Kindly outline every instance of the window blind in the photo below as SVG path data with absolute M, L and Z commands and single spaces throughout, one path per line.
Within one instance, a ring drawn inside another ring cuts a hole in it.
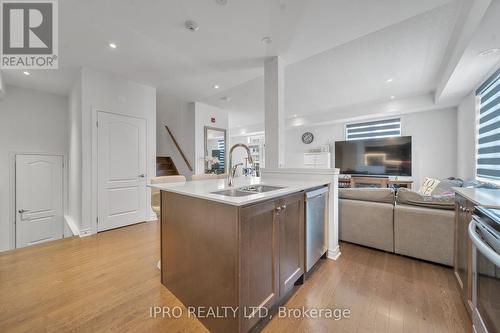
M 476 90 L 476 95 L 479 99 L 480 106 L 479 115 L 479 119 L 477 141 L 477 159 L 476 172 L 477 176 L 494 179 L 500 179 L 500 68 Z
M 220 160 L 219 168 L 220 170 L 224 171 L 225 169 L 225 158 L 224 160 L 225 152 L 225 140 L 218 140 L 217 145 L 218 143 L 218 145 L 219 156 L 216 157 Z
M 400 118 L 389 119 L 383 120 L 358 123 L 347 124 L 345 133 L 346 135 L 346 140 L 356 140 L 361 139 L 380 138 L 397 136 L 401 136 L 401 122 Z

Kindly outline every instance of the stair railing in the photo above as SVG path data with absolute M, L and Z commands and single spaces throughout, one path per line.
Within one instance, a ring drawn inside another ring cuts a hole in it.
M 193 171 L 193 169 L 190 163 L 185 155 L 183 151 L 179 145 L 173 134 L 170 130 L 166 124 L 165 127 L 167 131 L 170 136 L 176 147 L 180 153 L 187 166 L 190 171 Z

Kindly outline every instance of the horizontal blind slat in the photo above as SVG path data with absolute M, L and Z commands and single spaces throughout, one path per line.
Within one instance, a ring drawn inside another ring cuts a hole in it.
M 479 98 L 480 103 L 479 110 L 479 123 L 477 135 L 477 143 L 476 175 L 481 177 L 493 179 L 500 179 L 500 68 L 491 76 L 476 90 L 476 94 Z
M 352 135 L 348 135 L 348 139 L 359 138 L 370 138 L 384 136 L 395 136 L 400 135 L 400 131 L 392 131 L 390 132 L 374 133 L 356 134 Z
M 348 124 L 346 126 L 347 129 L 352 128 L 364 126 L 373 126 L 383 124 L 395 123 L 399 123 L 401 119 L 397 118 L 393 118 L 395 119 L 391 119 L 376 121 L 364 122 L 360 123 Z
M 400 118 L 394 118 L 390 119 L 366 122 L 360 123 L 346 124 L 346 140 L 370 139 L 373 138 L 381 138 L 397 136 L 401 136 L 401 123 Z
M 480 109 L 480 114 L 484 114 L 485 113 L 489 110 L 493 108 L 499 104 L 500 102 L 500 96 L 497 96 L 496 98 L 487 104 L 485 105 L 481 104 Z
M 359 133 L 364 132 L 381 131 L 391 129 L 398 129 L 400 128 L 400 124 L 395 124 L 393 125 L 379 126 L 375 126 L 363 128 L 352 128 L 348 130 L 350 134 L 351 133 Z

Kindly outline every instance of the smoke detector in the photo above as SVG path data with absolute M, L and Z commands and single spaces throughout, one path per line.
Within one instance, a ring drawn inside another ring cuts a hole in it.
M 197 31 L 199 30 L 199 26 L 196 22 L 191 20 L 187 20 L 186 22 L 185 20 L 185 28 L 191 31 Z
M 261 41 L 262 44 L 269 44 L 273 41 L 272 40 L 269 36 L 266 36 L 262 38 Z
M 215 0 L 216 3 L 222 6 L 225 6 L 227 4 L 227 0 Z

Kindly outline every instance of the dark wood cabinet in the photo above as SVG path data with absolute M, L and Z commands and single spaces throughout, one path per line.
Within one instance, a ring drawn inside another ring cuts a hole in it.
M 259 321 L 259 307 L 264 311 L 269 310 L 281 300 L 293 287 L 296 281 L 304 275 L 304 193 L 299 193 L 243 208 L 240 214 L 241 236 L 241 252 L 240 303 L 243 307 L 244 319 L 241 323 L 243 331 L 247 331 Z
M 161 255 L 162 283 L 187 307 L 230 307 L 238 310 L 234 316 L 224 317 L 200 317 L 199 320 L 212 332 L 247 332 L 253 329 L 257 323 L 270 314 L 271 309 L 281 303 L 297 281 L 304 277 L 304 193 L 300 192 L 254 204 L 240 207 L 164 191 L 162 191 L 161 230 Z
M 474 204 L 459 194 L 456 194 L 455 199 L 455 235 L 454 258 L 454 272 L 464 302 L 470 315 L 472 312 L 472 257 L 472 245 L 468 235 L 468 227 L 473 215 L 474 208 Z
M 300 194 L 289 196 L 277 202 L 279 210 L 277 210 L 277 216 L 279 227 L 279 276 L 280 298 L 284 297 L 293 287 L 295 283 L 304 273 L 304 196 L 301 192 Z
M 278 221 L 275 200 L 262 203 L 247 207 L 241 209 L 240 226 L 241 248 L 240 252 L 241 264 L 240 295 L 240 303 L 242 307 L 243 314 L 247 319 L 241 321 L 241 331 L 246 332 L 258 322 L 260 318 L 260 313 L 258 312 L 260 308 L 270 309 L 277 301 L 279 296 L 279 287 L 278 274 L 279 270 L 278 233 Z

